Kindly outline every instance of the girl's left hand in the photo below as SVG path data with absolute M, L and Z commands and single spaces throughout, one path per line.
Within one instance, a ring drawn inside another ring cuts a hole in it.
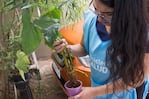
M 93 97 L 93 92 L 92 94 L 93 87 L 83 87 L 82 90 L 78 95 L 74 96 L 68 97 L 68 99 L 92 99 Z

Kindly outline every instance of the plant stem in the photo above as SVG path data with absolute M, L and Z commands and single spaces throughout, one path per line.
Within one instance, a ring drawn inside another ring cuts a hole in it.
M 75 71 L 74 70 L 73 57 L 71 53 L 70 53 L 66 47 L 66 45 L 64 49 L 61 53 L 64 59 L 64 63 L 67 69 L 67 73 L 69 77 L 71 82 L 75 83 L 76 81 L 76 75 L 74 73 Z M 57 40 L 60 40 L 60 38 L 57 38 Z
M 39 89 L 38 93 L 39 91 L 38 98 L 38 99 L 42 99 L 42 89 L 40 81 L 40 73 L 38 69 L 37 74 L 38 86 L 38 91 Z

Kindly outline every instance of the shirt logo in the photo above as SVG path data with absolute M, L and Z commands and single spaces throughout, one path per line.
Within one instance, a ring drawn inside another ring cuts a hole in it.
M 91 58 L 91 67 L 98 71 L 99 72 L 104 74 L 108 73 L 108 68 L 106 66 L 105 61 L 103 61 L 100 59 L 96 59 L 92 57 Z

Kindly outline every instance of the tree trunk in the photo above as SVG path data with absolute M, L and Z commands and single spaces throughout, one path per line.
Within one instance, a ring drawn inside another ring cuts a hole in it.
M 0 99 L 8 99 L 8 76 L 7 73 L 8 75 L 7 71 L 3 70 L 0 70 Z
M 10 98 L 9 97 L 9 90 L 8 75 L 8 70 L 4 68 L 7 67 L 6 64 L 7 63 L 8 63 L 7 61 L 3 60 L 3 59 L 2 57 L 4 56 L 1 56 L 2 55 L 0 51 L 0 54 L 0 99 L 12 99 Z M 7 14 L 6 15 L 3 11 L 1 12 L 0 13 L 0 50 L 4 50 L 5 51 L 8 47 L 8 41 L 9 37 L 8 39 L 9 35 L 8 37 L 9 33 L 9 30 L 6 31 L 3 27 L 8 27 L 5 25 L 9 25 L 11 23 L 9 23 L 12 16 L 13 14 L 14 16 L 14 12 Z

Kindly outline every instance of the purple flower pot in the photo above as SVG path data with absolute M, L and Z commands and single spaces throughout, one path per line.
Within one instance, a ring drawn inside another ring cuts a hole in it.
M 82 88 L 82 81 L 78 80 L 80 82 L 80 86 L 79 86 L 75 88 L 70 88 L 66 86 L 69 82 L 68 80 L 64 85 L 65 88 L 68 93 L 69 96 L 74 96 L 81 92 Z

